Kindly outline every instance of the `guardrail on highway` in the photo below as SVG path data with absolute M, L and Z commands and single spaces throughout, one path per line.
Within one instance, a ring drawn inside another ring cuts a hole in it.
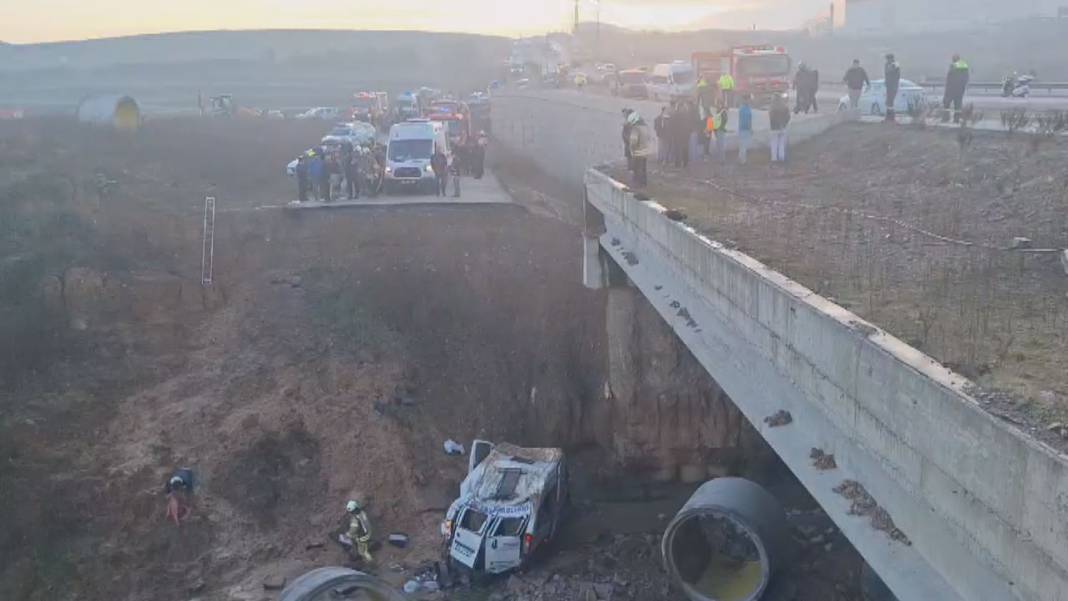
M 1068 82 L 1031 82 L 1030 86 L 1033 91 L 1037 89 L 1045 89 L 1049 95 L 1053 94 L 1054 90 L 1068 90 Z M 1004 82 L 969 82 L 968 89 L 976 89 L 1000 91 L 1003 88 Z M 923 82 L 915 82 L 920 86 L 931 89 L 944 89 L 944 82 L 940 81 L 925 81 Z

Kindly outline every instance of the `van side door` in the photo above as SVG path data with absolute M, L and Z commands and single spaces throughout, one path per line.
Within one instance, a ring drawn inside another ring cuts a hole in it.
M 522 536 L 525 531 L 529 516 L 522 515 L 518 516 L 501 516 L 494 519 L 490 526 L 486 540 L 485 563 L 487 572 L 493 574 L 501 573 L 520 566 L 522 559 Z

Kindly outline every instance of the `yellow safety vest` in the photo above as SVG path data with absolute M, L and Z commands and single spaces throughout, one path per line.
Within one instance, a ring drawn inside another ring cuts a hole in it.
M 733 90 L 735 86 L 735 82 L 733 78 L 730 74 L 722 74 L 718 81 L 719 88 L 724 91 Z

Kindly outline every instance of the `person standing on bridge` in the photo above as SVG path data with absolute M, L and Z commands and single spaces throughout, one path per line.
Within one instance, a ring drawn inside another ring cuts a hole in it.
M 436 183 L 436 196 L 447 196 L 447 182 L 449 165 L 447 157 L 436 144 L 431 159 L 431 168 L 435 175 Z
M 647 160 L 651 152 L 651 139 L 648 126 L 635 110 L 628 115 L 629 133 L 630 139 L 629 150 L 631 157 L 631 165 L 634 187 L 643 189 L 647 184 Z
M 312 152 L 312 155 L 308 161 L 308 173 L 309 183 L 311 187 L 316 201 L 320 201 L 323 190 L 322 182 L 325 176 L 328 179 L 321 149 Z
M 895 122 L 895 105 L 901 78 L 901 69 L 895 58 L 894 54 L 888 53 L 886 56 L 886 63 L 884 69 L 884 80 L 886 92 L 885 107 L 885 121 L 889 123 Z
M 946 79 L 943 102 L 943 121 L 949 121 L 948 109 L 953 105 L 953 123 L 959 123 L 965 93 L 970 77 L 970 66 L 959 55 L 955 54 L 952 59 Z
M 718 81 L 718 85 L 722 102 L 725 107 L 730 108 L 733 104 L 734 99 L 735 81 L 731 74 L 728 72 L 724 72 L 720 77 Z
M 668 161 L 669 151 L 669 142 L 667 134 L 668 108 L 665 106 L 654 120 L 654 129 L 657 140 L 657 158 L 660 165 L 665 165 Z
M 843 79 L 847 86 L 851 109 L 856 109 L 859 105 L 859 100 L 862 90 L 866 87 L 870 86 L 870 81 L 866 72 L 861 65 L 859 59 L 854 59 L 852 65 L 847 71 Z
M 624 147 L 624 155 L 627 162 L 628 170 L 633 169 L 631 162 L 630 129 L 630 115 L 634 113 L 633 109 L 625 108 L 622 111 L 623 120 L 622 131 L 622 139 Z
M 772 164 L 786 161 L 787 135 L 787 129 L 791 116 L 785 95 L 776 95 L 773 99 L 769 112 L 770 130 L 770 147 Z
M 714 130 L 717 159 L 720 163 L 726 163 L 727 160 L 726 147 L 728 132 L 727 128 L 729 115 L 726 101 L 721 101 L 714 116 Z
M 303 203 L 307 201 L 308 179 L 308 165 L 306 153 L 303 153 L 298 157 L 295 172 L 298 188 L 298 202 Z
M 347 142 L 342 144 L 341 160 L 341 167 L 343 172 L 346 197 L 350 200 L 358 199 L 360 194 L 359 175 L 359 154 L 355 152 L 351 143 Z
M 738 163 L 744 165 L 747 161 L 747 157 L 748 149 L 752 141 L 752 110 L 750 104 L 750 95 L 744 94 L 741 101 L 741 105 L 738 112 L 739 119 L 738 132 Z

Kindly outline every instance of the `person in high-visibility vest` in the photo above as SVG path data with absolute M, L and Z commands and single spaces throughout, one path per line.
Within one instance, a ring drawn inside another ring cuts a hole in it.
M 718 86 L 720 90 L 722 98 L 728 108 L 733 105 L 733 95 L 735 88 L 735 79 L 728 73 L 723 73 L 718 80 Z
M 963 99 L 970 76 L 970 67 L 959 55 L 953 55 L 951 64 L 947 74 L 943 100 L 944 120 L 948 121 L 948 111 L 951 105 L 953 106 L 953 116 L 954 122 L 959 122 Z

